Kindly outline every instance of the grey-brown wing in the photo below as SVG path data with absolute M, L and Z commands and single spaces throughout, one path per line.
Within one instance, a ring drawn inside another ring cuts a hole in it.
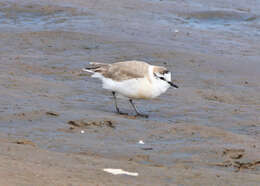
M 142 78 L 146 76 L 148 76 L 148 69 L 149 65 L 148 64 L 144 62 L 134 61 L 129 61 L 125 62 L 120 62 L 112 64 L 103 75 L 105 77 L 112 79 L 116 81 L 121 81 L 130 79 L 135 78 Z

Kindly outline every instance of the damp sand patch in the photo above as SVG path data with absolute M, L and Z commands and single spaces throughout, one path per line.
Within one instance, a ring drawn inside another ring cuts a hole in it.
M 114 129 L 116 128 L 115 123 L 114 121 L 110 120 L 91 120 L 85 119 L 82 119 L 78 120 L 74 120 L 68 121 L 69 126 L 70 124 L 70 129 L 73 130 L 78 128 L 79 129 L 93 127 L 98 127 L 100 128 L 105 127 Z

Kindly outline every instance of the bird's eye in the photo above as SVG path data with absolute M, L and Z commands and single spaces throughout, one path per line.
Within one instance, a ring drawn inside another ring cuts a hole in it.
M 166 70 L 162 72 L 164 73 L 162 74 L 165 74 L 170 73 L 168 72 L 170 71 Z
M 165 80 L 165 78 L 164 77 L 160 77 L 161 80 Z

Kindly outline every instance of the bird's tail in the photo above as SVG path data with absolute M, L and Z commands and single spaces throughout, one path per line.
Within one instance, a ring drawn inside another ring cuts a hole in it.
M 90 62 L 89 65 L 91 65 L 87 67 L 82 69 L 84 71 L 92 73 L 101 72 L 108 68 L 109 66 L 109 64 L 102 63 L 96 62 Z

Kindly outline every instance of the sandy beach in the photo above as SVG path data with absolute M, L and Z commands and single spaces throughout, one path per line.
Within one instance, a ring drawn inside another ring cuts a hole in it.
M 189 0 L 72 0 L 1 0 L 0 5 L 0 176 L 0 185 L 10 186 L 61 185 L 75 186 L 96 185 L 241 185 L 260 186 L 260 23 L 260 3 L 253 0 L 217 0 L 213 2 L 204 0 L 193 1 Z M 149 118 L 135 117 L 131 106 L 124 100 L 119 100 L 119 106 L 130 116 L 124 116 L 116 114 L 111 93 L 103 89 L 99 80 L 91 78 L 80 70 L 90 61 L 109 63 L 126 60 L 142 60 L 154 65 L 166 66 L 172 73 L 172 78 L 180 89 L 170 89 L 163 95 L 153 100 L 137 100 L 136 104 L 142 112 L 149 114 Z M 106 168 L 113 168 L 138 173 L 139 176 L 115 175 L 102 171 Z

